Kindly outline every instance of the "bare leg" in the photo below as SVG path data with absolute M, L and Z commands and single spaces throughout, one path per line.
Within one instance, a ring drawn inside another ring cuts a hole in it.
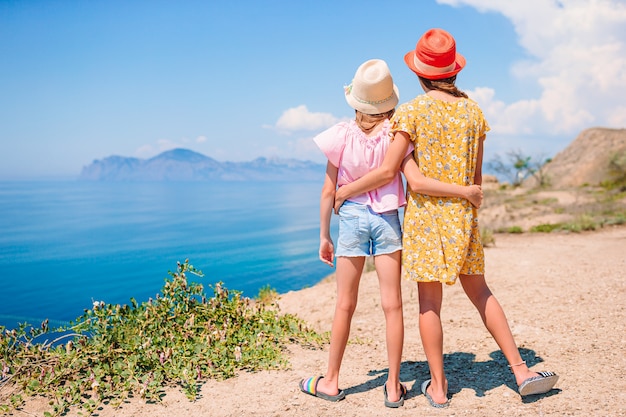
M 515 376 L 517 384 L 519 385 L 528 378 L 539 375 L 537 373 L 530 371 L 522 359 L 514 339 L 504 312 L 501 306 L 488 287 L 485 280 L 484 275 L 460 275 L 460 280 L 465 292 L 478 311 L 484 324 L 502 351 L 509 364 Z
M 420 333 L 431 376 L 431 383 L 428 389 L 429 394 L 435 402 L 442 404 L 447 403 L 447 391 L 448 385 L 444 370 L 443 361 L 443 333 L 440 315 L 442 303 L 442 284 L 438 282 L 418 282 L 418 288 L 419 306 L 420 312 L 419 321 Z
M 337 295 L 336 307 L 331 332 L 328 368 L 324 378 L 320 380 L 317 386 L 318 391 L 331 395 L 335 395 L 339 393 L 338 383 L 339 373 L 344 353 L 349 336 L 352 317 L 357 305 L 358 291 L 361 276 L 365 260 L 365 257 L 338 257 L 336 261 L 337 265 L 336 271 Z
M 403 309 L 402 305 L 401 282 L 401 251 L 397 251 L 391 254 L 377 255 L 374 259 L 379 282 L 381 297 L 381 305 L 385 315 L 386 327 L 386 339 L 389 368 L 388 378 L 386 384 L 388 399 L 393 402 L 399 401 L 401 393 L 399 373 L 402 355 L 404 336 Z

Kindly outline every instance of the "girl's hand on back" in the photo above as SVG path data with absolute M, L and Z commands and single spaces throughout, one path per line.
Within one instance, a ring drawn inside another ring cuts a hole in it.
M 468 186 L 467 195 L 466 199 L 469 200 L 472 205 L 477 208 L 480 208 L 481 205 L 483 200 L 483 194 L 482 189 L 480 185 L 470 185 L 472 186 Z
M 337 191 L 335 195 L 334 207 L 334 211 L 338 216 L 340 207 L 342 206 L 346 199 L 339 194 L 341 194 L 340 192 L 342 187 L 340 187 Z
M 319 253 L 319 257 L 321 261 L 327 264 L 332 267 L 334 266 L 333 261 L 334 263 L 334 246 L 332 240 L 326 239 L 322 239 L 320 242 Z

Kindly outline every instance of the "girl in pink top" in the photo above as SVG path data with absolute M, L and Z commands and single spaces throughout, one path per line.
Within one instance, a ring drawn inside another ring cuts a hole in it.
M 338 168 L 336 186 L 340 187 L 356 180 L 381 165 L 389 144 L 390 122 L 385 116 L 372 132 L 366 133 L 355 120 L 339 123 L 318 135 L 314 140 L 318 147 L 323 151 L 331 165 Z M 400 172 L 391 182 L 373 190 L 351 197 L 348 201 L 369 206 L 374 212 L 379 213 L 398 209 L 406 204 L 405 195 Z M 412 147 L 407 150 L 407 155 L 412 152 Z
M 314 140 L 328 159 L 325 179 L 320 198 L 320 259 L 332 267 L 336 256 L 337 299 L 331 334 L 328 368 L 324 377 L 316 376 L 304 379 L 300 383 L 300 389 L 305 393 L 330 401 L 339 401 L 345 397 L 345 392 L 339 389 L 338 375 L 349 335 L 351 320 L 356 307 L 359 284 L 366 257 L 373 256 L 380 285 L 381 303 L 385 315 L 389 373 L 383 389 L 385 406 L 395 408 L 403 405 L 407 390 L 399 378 L 404 333 L 400 279 L 402 238 L 398 209 L 406 204 L 405 195 L 400 172 L 388 183 L 372 190 L 350 197 L 339 209 L 339 234 L 336 251 L 330 233 L 330 221 L 334 206 L 336 189 L 353 182 L 381 165 L 390 144 L 390 119 L 398 102 L 398 93 L 386 63 L 375 58 L 364 63 L 358 69 L 351 85 L 346 88 L 346 100 L 355 110 L 355 120 L 340 123 L 319 134 Z M 479 187 L 455 186 L 447 189 L 456 196 L 475 199 L 483 196 Z M 412 152 L 412 146 L 405 151 L 405 157 Z

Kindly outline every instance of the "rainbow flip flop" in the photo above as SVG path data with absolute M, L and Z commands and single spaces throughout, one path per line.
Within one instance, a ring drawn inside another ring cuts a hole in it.
M 343 390 L 339 390 L 338 394 L 334 395 L 330 395 L 317 391 L 317 385 L 319 381 L 324 376 L 318 376 L 306 378 L 301 380 L 299 384 L 300 390 L 305 393 L 328 401 L 335 402 L 345 399 L 345 393 Z

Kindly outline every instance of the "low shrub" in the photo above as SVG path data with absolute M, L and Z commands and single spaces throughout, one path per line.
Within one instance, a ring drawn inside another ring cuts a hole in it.
M 576 218 L 575 221 L 563 225 L 563 229 L 573 232 L 590 231 L 595 230 L 599 227 L 595 220 L 591 216 L 587 215 L 581 215 Z
M 537 233 L 549 233 L 562 227 L 562 223 L 557 223 L 555 224 L 542 224 L 533 226 L 530 228 L 530 232 Z
M 483 247 L 487 247 L 492 245 L 495 246 L 495 236 L 493 230 L 488 228 L 483 228 L 480 233 L 481 235 L 481 239 Z
M 317 348 L 328 339 L 312 331 L 297 316 L 280 315 L 274 303 L 255 302 L 235 291 L 229 291 L 220 283 L 213 285 L 213 297 L 207 297 L 201 284 L 188 281 L 187 274 L 204 276 L 186 261 L 173 272 L 156 298 L 140 304 L 132 298 L 130 305 L 116 305 L 94 302 L 93 307 L 67 327 L 50 329 L 46 320 L 38 329 L 25 323 L 12 330 L 0 326 L 0 410 L 6 413 L 20 408 L 28 396 L 42 395 L 49 398 L 51 409 L 44 413 L 46 417 L 64 415 L 73 405 L 83 410 L 80 414 L 92 415 L 104 401 L 116 407 L 130 396 L 139 396 L 149 401 L 159 402 L 166 386 L 179 386 L 190 400 L 196 398 L 200 384 L 210 378 L 223 379 L 232 377 L 240 370 L 280 369 L 288 364 L 283 354 L 285 345 L 291 342 Z M 34 342 L 47 337 L 53 341 L 42 343 Z

